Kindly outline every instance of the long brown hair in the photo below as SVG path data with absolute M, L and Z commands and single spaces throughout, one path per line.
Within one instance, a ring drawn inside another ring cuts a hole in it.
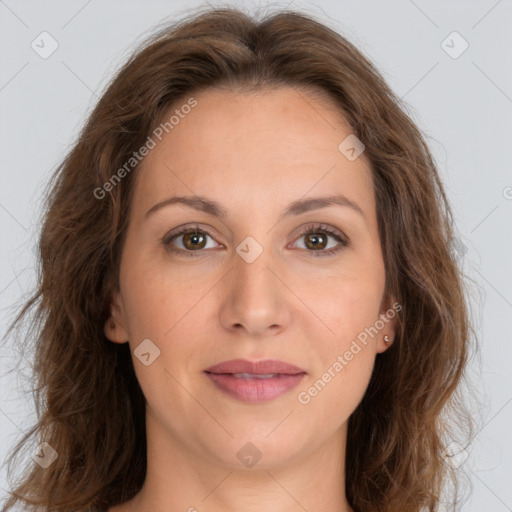
M 24 505 L 50 511 L 102 510 L 131 498 L 141 489 L 146 473 L 145 401 L 135 375 L 128 344 L 110 343 L 102 330 L 110 311 L 112 292 L 119 287 L 118 269 L 137 166 L 127 170 L 126 163 L 178 102 L 207 87 L 257 88 L 285 85 L 328 93 L 365 147 L 365 153 L 371 164 L 377 203 L 378 224 L 386 272 L 386 291 L 402 305 L 393 346 L 377 356 L 373 375 L 363 400 L 349 419 L 345 490 L 350 504 L 357 512 L 437 510 L 447 480 L 457 487 L 458 475 L 443 452 L 457 432 L 450 429 L 452 419 L 457 428 L 471 420 L 458 391 L 463 380 L 473 338 L 462 273 L 450 248 L 455 228 L 450 208 L 427 143 L 406 112 L 405 105 L 389 88 L 375 67 L 345 38 L 311 16 L 292 11 L 273 12 L 259 21 L 235 8 L 205 9 L 168 26 L 146 40 L 116 75 L 93 110 L 74 145 L 52 177 L 39 244 L 38 286 L 10 327 L 8 333 L 34 309 L 33 335 L 23 338 L 34 342 L 34 395 L 39 419 L 14 449 L 15 456 L 34 434 L 58 453 L 57 459 L 45 469 L 31 462 L 2 510 L 7 512 L 20 500 Z M 111 179 L 125 165 L 121 180 Z

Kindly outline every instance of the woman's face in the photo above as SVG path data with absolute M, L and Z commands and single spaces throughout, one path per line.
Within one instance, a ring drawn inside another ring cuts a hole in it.
M 385 350 L 384 334 L 393 339 L 395 321 L 387 314 L 394 303 L 384 297 L 385 275 L 371 174 L 364 152 L 349 137 L 352 131 L 333 105 L 287 86 L 265 93 L 237 93 L 210 89 L 176 104 L 177 116 L 160 137 L 150 135 L 155 143 L 139 169 L 120 269 L 120 289 L 104 331 L 113 342 L 129 342 L 137 377 L 146 399 L 148 436 L 157 437 L 162 454 L 177 447 L 192 456 L 236 468 L 250 467 L 256 459 L 260 468 L 291 464 L 324 446 L 342 446 L 348 418 L 360 402 L 368 385 L 377 353 Z M 204 371 L 220 363 L 240 359 L 252 362 L 277 360 L 296 366 L 302 373 L 291 376 L 286 368 L 226 367 L 214 376 Z M 336 196 L 346 198 L 326 206 L 310 200 Z M 213 202 L 225 215 L 220 216 L 199 200 Z M 189 201 L 155 205 L 181 195 Z M 245 375 L 258 372 L 278 375 L 268 379 Z M 185 227 L 190 233 L 172 236 Z

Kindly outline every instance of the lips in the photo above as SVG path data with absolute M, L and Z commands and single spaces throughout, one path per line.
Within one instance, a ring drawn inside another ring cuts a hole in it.
M 236 399 L 245 402 L 262 402 L 271 400 L 293 389 L 303 378 L 306 374 L 305 370 L 285 362 L 276 360 L 270 360 L 254 362 L 239 359 L 224 362 L 213 366 L 204 371 L 209 378 L 219 390 Z
M 244 373 L 256 375 L 267 375 L 271 374 L 288 375 L 297 375 L 306 371 L 294 365 L 278 360 L 269 360 L 254 362 L 240 359 L 223 362 L 206 369 L 205 372 L 219 374 L 239 374 Z

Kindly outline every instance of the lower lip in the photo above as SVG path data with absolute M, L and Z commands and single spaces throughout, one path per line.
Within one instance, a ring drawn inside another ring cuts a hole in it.
M 206 374 L 220 390 L 235 398 L 244 402 L 256 403 L 271 400 L 287 392 L 297 386 L 306 373 L 291 375 L 281 375 L 265 379 L 236 377 L 232 374 L 215 374 L 206 372 Z

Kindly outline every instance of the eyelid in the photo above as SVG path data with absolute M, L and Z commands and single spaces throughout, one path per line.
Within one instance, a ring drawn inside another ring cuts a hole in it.
M 330 225 L 321 223 L 312 223 L 306 227 L 299 228 L 300 232 L 294 239 L 292 243 L 309 234 L 318 233 L 323 233 L 337 241 L 338 245 L 334 248 L 315 251 L 313 250 L 301 249 L 301 252 L 312 253 L 313 256 L 327 256 L 335 254 L 339 252 L 343 249 L 351 246 L 350 239 L 340 230 Z M 185 225 L 169 232 L 161 238 L 161 242 L 169 252 L 192 257 L 200 256 L 206 252 L 211 251 L 211 249 L 199 249 L 195 251 L 179 249 L 172 247 L 171 241 L 185 234 L 190 233 L 197 232 L 205 235 L 216 241 L 214 236 L 210 232 L 209 228 L 203 228 L 197 223 L 190 225 Z M 222 247 L 222 244 L 216 242 Z
M 309 234 L 318 233 L 324 233 L 328 236 L 337 240 L 338 244 L 333 248 L 315 251 L 305 249 L 301 249 L 301 252 L 308 254 L 315 257 L 327 257 L 336 255 L 346 248 L 351 247 L 350 239 L 340 230 L 328 224 L 318 223 L 312 223 L 306 229 L 302 228 L 299 235 L 294 239 L 294 243 L 301 238 Z
M 163 245 L 170 248 L 170 242 L 175 239 L 184 234 L 189 233 L 197 232 L 202 234 L 203 233 L 211 238 L 215 241 L 215 237 L 210 233 L 210 228 L 202 228 L 199 223 L 194 223 L 190 225 L 185 225 L 172 230 L 164 235 L 160 240 Z M 189 251 L 177 250 L 177 252 L 186 252 L 191 253 L 195 251 Z M 220 246 L 224 246 L 217 242 Z M 199 250 L 195 252 L 200 252 Z

